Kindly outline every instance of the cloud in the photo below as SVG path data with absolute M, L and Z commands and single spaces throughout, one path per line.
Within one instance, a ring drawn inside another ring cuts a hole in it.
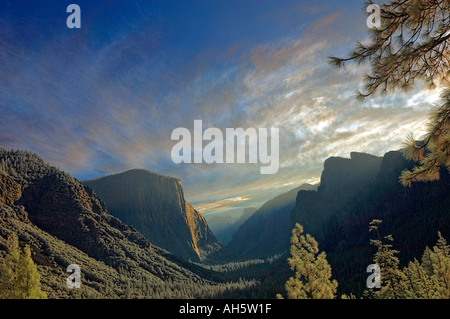
M 22 148 L 38 153 L 51 163 L 81 178 L 91 178 L 132 168 L 144 168 L 183 180 L 186 198 L 204 213 L 240 206 L 258 206 L 274 196 L 307 182 L 317 182 L 323 168 L 323 161 L 330 156 L 348 157 L 351 151 L 362 151 L 382 156 L 386 151 L 399 148 L 408 132 L 424 133 L 430 105 L 437 95 L 435 91 L 426 91 L 419 86 L 410 93 L 375 97 L 360 103 L 353 98 L 368 67 L 350 66 L 343 70 L 335 70 L 326 63 L 329 55 L 345 54 L 354 44 L 354 40 L 366 31 L 364 16 L 359 8 L 343 7 L 332 9 L 329 4 L 318 7 L 298 6 L 284 25 L 282 21 L 287 8 L 261 17 L 261 27 L 267 28 L 275 25 L 290 32 L 255 43 L 250 39 L 240 39 L 216 46 L 196 47 L 197 51 L 185 57 L 182 47 L 174 49 L 165 45 L 163 25 L 149 26 L 144 23 L 147 15 L 139 13 L 141 20 L 134 22 L 128 19 L 109 33 L 103 30 L 106 40 L 96 43 L 95 34 L 84 31 L 76 36 L 64 34 L 28 44 L 11 40 L 18 38 L 23 27 L 6 20 L 0 44 L 0 61 L 4 67 L 0 68 L 0 145 L 9 148 Z M 261 128 L 279 127 L 280 131 L 280 169 L 276 175 L 260 175 L 260 164 L 174 164 L 169 154 L 174 143 L 170 138 L 172 130 L 178 127 L 193 129 L 194 119 L 202 119 L 204 128 L 216 127 L 224 131 L 226 127 Z
M 193 206 L 204 214 L 205 214 L 218 211 L 222 211 L 231 209 L 237 207 L 234 205 L 237 205 L 245 201 L 251 200 L 253 198 L 243 195 L 245 196 L 239 196 L 215 201 L 205 202 L 195 205 Z
M 272 126 L 280 128 L 280 157 L 281 167 L 278 173 L 273 176 L 258 176 L 258 172 L 248 165 L 229 167 L 217 165 L 211 166 L 205 165 L 196 169 L 204 174 L 198 181 L 214 171 L 217 181 L 208 181 L 209 187 L 208 194 L 215 195 L 219 193 L 236 194 L 240 192 L 250 195 L 255 206 L 270 198 L 275 192 L 287 191 L 293 185 L 299 185 L 304 182 L 319 179 L 325 159 L 331 156 L 348 157 L 351 151 L 367 152 L 380 156 L 389 151 L 399 149 L 409 131 L 424 132 L 426 121 L 432 100 L 436 98 L 438 92 L 425 90 L 419 86 L 410 93 L 398 93 L 391 96 L 378 96 L 359 103 L 355 98 L 357 89 L 364 73 L 368 68 L 353 66 L 341 71 L 333 69 L 327 64 L 327 56 L 334 53 L 336 41 L 330 33 L 329 38 L 312 42 L 313 36 L 281 40 L 277 43 L 264 44 L 254 49 L 252 54 L 241 61 L 241 76 L 237 77 L 234 85 L 240 88 L 238 95 L 234 95 L 224 106 L 222 112 L 229 112 L 228 120 L 232 125 L 247 127 L 268 127 Z M 323 26 L 328 26 L 343 18 L 342 14 L 334 14 L 318 24 L 317 31 Z M 187 193 L 189 198 L 199 199 L 197 187 L 193 186 Z M 244 112 L 240 112 L 232 107 L 242 102 L 245 106 Z M 224 90 L 211 94 L 206 98 L 221 97 L 216 95 L 228 91 Z M 252 192 L 262 191 L 266 196 L 257 197 Z M 218 81 L 210 85 L 221 85 Z

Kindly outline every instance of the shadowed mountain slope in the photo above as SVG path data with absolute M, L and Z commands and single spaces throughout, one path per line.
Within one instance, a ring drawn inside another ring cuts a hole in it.
M 257 208 L 251 207 L 247 208 L 235 209 L 225 212 L 217 213 L 218 214 L 205 215 L 207 220 L 208 224 L 213 232 L 216 236 L 222 243 L 227 244 L 231 241 L 232 237 L 239 228 L 251 215 L 257 211 Z
M 107 209 L 99 198 L 77 180 L 66 173 L 47 164 L 35 154 L 23 151 L 6 151 L 0 147 L 0 259 L 6 255 L 6 239 L 12 231 L 18 235 L 21 245 L 28 244 L 32 250 L 34 259 L 40 272 L 44 290 L 48 293 L 50 298 L 80 297 L 99 298 L 139 297 L 166 298 L 179 298 L 207 296 L 214 292 L 214 283 L 201 277 L 185 267 L 190 267 L 199 273 L 203 272 L 199 267 L 177 259 L 174 255 L 152 244 L 139 232 L 108 213 Z M 70 264 L 78 264 L 81 269 L 83 290 L 69 290 L 66 286 L 66 267 Z
M 290 213 L 294 206 L 297 194 L 299 190 L 314 190 L 318 187 L 308 184 L 304 184 L 288 192 L 280 195 L 266 202 L 242 224 L 227 247 L 232 253 L 242 258 L 267 257 L 284 251 L 289 250 L 289 244 L 291 227 L 290 218 Z
M 432 247 L 436 243 L 439 230 L 446 239 L 450 237 L 450 178 L 447 170 L 442 170 L 440 181 L 424 183 L 414 183 L 411 188 L 402 186 L 399 182 L 399 176 L 404 169 L 411 169 L 415 164 L 405 159 L 400 151 L 387 152 L 383 157 L 378 171 L 374 174 L 376 168 L 369 165 L 364 168 L 366 177 L 356 179 L 350 174 L 363 174 L 362 166 L 355 165 L 352 170 L 349 160 L 343 168 L 341 159 L 327 160 L 322 177 L 323 186 L 319 187 L 317 192 L 299 192 L 291 217 L 291 226 L 298 222 L 304 226 L 304 230 L 316 238 L 322 250 L 326 252 L 335 277 L 339 283 L 339 290 L 346 293 L 350 292 L 358 294 L 364 289 L 368 273 L 366 272 L 367 266 L 373 262 L 373 256 L 376 249 L 370 243 L 373 234 L 368 231 L 370 221 L 377 219 L 383 220 L 382 235 L 392 234 L 394 239 L 394 248 L 400 251 L 399 259 L 403 265 L 415 258 L 420 258 L 426 246 Z

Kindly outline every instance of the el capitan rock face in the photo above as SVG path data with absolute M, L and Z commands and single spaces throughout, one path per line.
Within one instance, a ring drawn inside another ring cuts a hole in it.
M 180 180 L 172 177 L 164 176 L 142 169 L 135 169 L 118 174 L 107 176 L 94 180 L 84 181 L 83 184 L 92 189 L 105 203 L 110 213 L 126 223 L 133 226 L 138 230 L 149 240 L 156 245 L 169 251 L 185 259 L 197 261 L 202 259 L 210 253 L 222 247 L 209 228 L 203 216 L 188 203 L 186 202 Z

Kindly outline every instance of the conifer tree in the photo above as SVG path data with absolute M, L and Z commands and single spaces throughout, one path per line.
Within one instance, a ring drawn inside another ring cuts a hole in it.
M 291 270 L 295 270 L 295 276 L 289 278 L 285 285 L 288 299 L 331 299 L 335 298 L 337 288 L 338 284 L 336 280 L 331 280 L 332 274 L 331 266 L 328 263 L 325 252 L 319 252 L 318 242 L 313 237 L 308 234 L 302 236 L 303 228 L 298 222 L 292 232 L 291 243 L 291 256 L 288 260 Z M 279 293 L 277 298 L 283 298 Z
M 25 247 L 22 254 L 19 247 L 18 237 L 13 233 L 8 239 L 8 245 L 9 253 L 0 265 L 0 299 L 47 299 L 47 294 L 41 290 L 40 277 L 36 266 L 31 257 L 31 251 L 28 245 Z
M 410 262 L 407 267 L 405 267 L 403 271 L 407 279 L 407 290 L 405 298 L 410 299 L 435 299 L 440 297 L 436 290 L 433 281 L 430 276 L 425 270 L 422 264 L 415 258 L 414 261 Z
M 411 170 L 404 170 L 400 176 L 400 180 L 404 186 L 411 186 L 413 182 L 419 182 L 439 180 L 442 169 L 447 168 L 450 172 L 450 84 L 442 93 L 440 100 L 431 114 L 431 119 L 429 123 L 428 131 L 421 142 L 416 141 L 413 135 L 408 136 L 407 140 L 404 144 L 403 152 L 406 158 L 418 162 L 418 165 Z
M 450 247 L 442 236 L 440 232 L 438 234 L 439 238 L 436 246 L 433 247 L 433 250 L 430 254 L 431 263 L 432 267 L 432 271 L 431 278 L 436 288 L 440 298 L 445 299 L 450 299 Z
M 415 260 L 409 263 L 408 267 L 405 267 L 404 272 L 408 279 L 408 293 L 407 298 L 422 299 L 450 299 L 450 247 L 448 246 L 446 241 L 439 232 L 438 234 L 439 238 L 437 243 L 432 249 L 426 248 L 422 257 L 422 262 Z
M 416 258 L 400 271 L 399 267 L 399 261 L 397 257 L 398 251 L 392 249 L 392 245 L 384 242 L 381 238 L 379 231 L 379 227 L 382 221 L 375 219 L 370 223 L 369 231 L 375 231 L 377 239 L 371 240 L 371 243 L 377 247 L 377 251 L 374 257 L 374 263 L 379 265 L 381 272 L 381 289 L 377 290 L 371 289 L 366 290 L 363 295 L 364 298 L 393 299 L 450 299 L 450 247 L 442 236 L 438 231 L 439 240 L 432 250 L 426 246 L 420 263 Z M 388 235 L 383 239 L 393 242 L 392 236 Z
M 425 249 L 421 259 L 421 264 L 427 274 L 431 275 L 433 272 L 433 264 L 431 259 L 431 255 L 432 253 L 431 249 L 427 246 Z
M 9 253 L 0 264 L 0 299 L 12 299 L 16 298 L 17 294 L 17 270 L 20 258 L 20 250 L 18 241 L 17 236 L 14 234 L 8 238 L 8 247 Z
M 384 242 L 379 233 L 379 226 L 382 222 L 381 220 L 375 219 L 370 223 L 369 231 L 373 231 L 377 233 L 377 238 L 371 240 L 371 244 L 377 247 L 377 252 L 375 253 L 373 261 L 380 267 L 381 289 L 375 292 L 375 297 L 381 299 L 398 299 L 407 297 L 406 275 L 399 269 L 399 260 L 396 255 L 400 252 L 399 251 L 392 249 L 392 245 Z M 388 235 L 384 237 L 384 239 L 391 242 L 393 241 L 392 235 Z
M 423 81 L 429 88 L 442 87 L 441 99 L 434 109 L 430 118 L 428 130 L 422 142 L 416 142 L 414 137 L 410 136 L 405 143 L 405 156 L 409 159 L 418 161 L 419 165 L 412 170 L 405 170 L 400 177 L 401 184 L 408 186 L 417 181 L 430 181 L 439 179 L 442 168 L 450 170 L 450 87 L 449 83 L 450 71 L 450 0 L 392 0 L 380 6 L 381 27 L 369 29 L 370 41 L 365 44 L 358 42 L 355 48 L 347 58 L 330 57 L 330 64 L 340 69 L 350 62 L 358 64 L 369 63 L 371 72 L 364 77 L 364 90 L 357 95 L 360 100 L 373 95 L 377 92 L 384 94 L 392 93 L 398 89 L 407 91 L 412 88 L 416 80 Z M 367 7 L 372 1 L 366 3 Z

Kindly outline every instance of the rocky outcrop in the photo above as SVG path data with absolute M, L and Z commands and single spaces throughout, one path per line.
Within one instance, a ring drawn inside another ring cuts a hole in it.
M 121 173 L 83 182 L 84 185 L 92 189 L 105 203 L 110 213 L 126 223 L 133 226 L 138 230 L 150 241 L 156 245 L 169 251 L 174 254 L 186 259 L 198 261 L 202 259 L 210 253 L 220 248 L 221 246 L 209 228 L 203 216 L 188 203 L 186 202 L 180 180 L 172 177 L 164 176 L 142 169 L 135 169 Z
M 18 200 L 19 200 L 22 195 L 22 189 L 21 185 L 12 178 L 5 173 L 0 171 L 0 203 L 2 203 L 6 205 L 12 205 Z
M 291 227 L 294 227 L 296 222 L 306 225 L 305 230 L 313 233 L 316 239 L 321 242 L 327 237 L 327 227 L 324 221 L 328 221 L 333 215 L 336 210 L 343 209 L 355 195 L 375 179 L 380 170 L 382 164 L 383 158 L 364 153 L 351 152 L 350 158 L 332 157 L 327 159 L 324 163 L 324 168 L 321 177 L 321 183 L 316 193 L 298 191 L 295 207 L 291 213 Z
M 362 187 L 375 178 L 380 169 L 382 161 L 381 157 L 374 156 L 369 154 L 363 153 L 351 152 L 350 158 L 332 157 L 327 159 L 324 163 L 324 169 L 321 176 L 321 183 L 318 192 L 328 196 L 339 195 Z

